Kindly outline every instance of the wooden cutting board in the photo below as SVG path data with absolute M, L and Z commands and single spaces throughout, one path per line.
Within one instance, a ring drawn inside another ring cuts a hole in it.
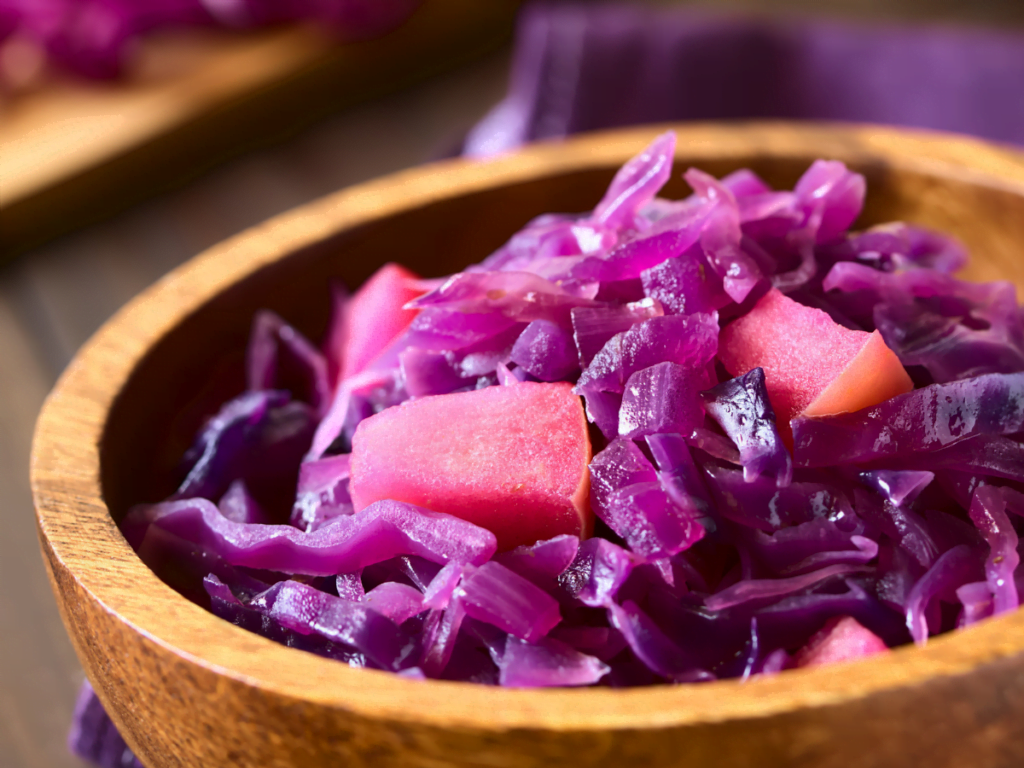
M 191 178 L 227 158 L 279 139 L 336 110 L 400 88 L 460 64 L 497 47 L 510 36 L 517 4 L 514 0 L 428 0 L 404 25 L 379 40 L 339 45 L 324 31 L 308 27 L 278 28 L 243 34 L 205 30 L 148 38 L 141 45 L 128 76 L 118 83 L 94 83 L 67 79 L 48 83 L 44 88 L 0 102 L 0 258 L 10 256 Z

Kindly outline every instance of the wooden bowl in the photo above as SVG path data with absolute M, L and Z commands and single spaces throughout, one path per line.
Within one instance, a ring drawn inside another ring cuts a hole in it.
M 702 766 L 1024 766 L 1024 611 L 879 658 L 762 679 L 624 690 L 505 690 L 459 683 L 408 681 L 387 673 L 361 670 L 273 643 L 218 619 L 165 586 L 132 552 L 115 525 L 131 503 L 160 498 L 168 492 L 166 473 L 217 396 L 209 381 L 240 391 L 242 351 L 254 310 L 270 307 L 316 339 L 325 329 L 331 276 L 355 287 L 385 260 L 401 261 L 426 275 L 443 275 L 485 256 L 536 213 L 590 209 L 617 168 L 662 129 L 646 127 L 583 136 L 485 163 L 459 160 L 422 167 L 350 188 L 285 214 L 207 251 L 136 298 L 92 338 L 65 372 L 39 417 L 32 457 L 32 481 L 42 547 L 62 616 L 90 680 L 126 740 L 147 766 L 403 766 Z M 862 225 L 903 218 L 962 237 L 974 254 L 968 275 L 980 279 L 1009 278 L 1024 288 L 1024 154 L 967 138 L 886 128 L 776 124 L 678 125 L 677 168 L 695 165 L 718 175 L 747 165 L 775 185 L 790 186 L 814 158 L 839 158 L 867 176 L 869 192 Z M 666 196 L 681 197 L 687 190 L 676 172 Z

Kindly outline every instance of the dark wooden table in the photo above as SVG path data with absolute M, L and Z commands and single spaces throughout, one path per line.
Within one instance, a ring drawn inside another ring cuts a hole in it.
M 26 472 L 34 419 L 49 388 L 85 339 L 123 303 L 169 270 L 209 246 L 272 215 L 346 185 L 421 163 L 454 150 L 461 135 L 504 93 L 509 53 L 505 50 L 456 73 L 339 115 L 281 145 L 223 166 L 182 189 L 140 205 L 115 218 L 42 247 L 0 268 L 0 765 L 9 768 L 55 768 L 84 765 L 66 752 L 65 738 L 82 672 L 58 616 L 39 554 Z M 980 0 L 975 4 L 944 0 L 834 0 L 826 9 L 859 18 L 931 19 L 1024 26 L 1024 4 L 1019 0 Z M 749 0 L 729 0 L 724 7 L 822 12 L 822 4 L 808 0 L 779 0 L 766 4 Z

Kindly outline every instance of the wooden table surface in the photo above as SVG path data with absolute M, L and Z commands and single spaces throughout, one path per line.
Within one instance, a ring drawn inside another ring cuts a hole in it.
M 85 765 L 67 753 L 65 738 L 82 673 L 60 621 L 43 568 L 36 539 L 27 468 L 33 422 L 47 392 L 80 345 L 117 308 L 164 273 L 209 246 L 272 215 L 346 185 L 423 162 L 454 150 L 460 136 L 504 94 L 509 56 L 507 49 L 460 71 L 331 118 L 286 143 L 223 166 L 185 187 L 136 207 L 119 216 L 28 253 L 0 268 L 0 765 L 9 768 L 60 768 Z M 932 18 L 1021 26 L 1024 22 L 1021 0 L 983 0 L 976 4 L 911 0 L 837 0 L 827 6 L 858 18 Z M 771 7 L 803 11 L 820 5 L 804 0 L 776 0 Z M 749 0 L 729 0 L 729 8 L 766 7 Z

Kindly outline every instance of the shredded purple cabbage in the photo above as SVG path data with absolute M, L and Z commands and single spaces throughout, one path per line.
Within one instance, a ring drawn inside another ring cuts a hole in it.
M 247 353 L 247 381 L 250 392 L 274 389 L 288 389 L 299 393 L 299 398 L 314 408 L 321 417 L 332 399 L 326 359 L 304 336 L 270 311 L 261 311 L 255 316 Z
M 454 517 L 393 501 L 377 502 L 351 516 L 341 516 L 314 531 L 306 533 L 290 525 L 267 525 L 239 523 L 226 518 L 215 505 L 202 498 L 135 506 L 121 524 L 128 541 L 141 543 L 153 526 L 196 543 L 237 566 L 245 566 L 293 574 L 328 576 L 353 572 L 375 563 L 405 554 L 412 554 L 443 564 L 450 562 L 481 564 L 489 560 L 495 549 L 495 537 L 490 532 Z
M 132 42 L 149 33 L 170 28 L 219 27 L 231 29 L 244 29 L 303 21 L 321 24 L 343 40 L 367 39 L 383 34 L 398 26 L 420 5 L 420 0 L 240 0 L 0 0 L 0 43 L 9 35 L 18 34 L 34 42 L 55 62 L 78 75 L 94 79 L 111 79 L 123 74 Z
M 722 383 L 707 391 L 705 409 L 739 450 L 739 463 L 743 466 L 745 479 L 749 480 L 760 474 L 770 474 L 774 476 L 779 487 L 788 486 L 792 478 L 792 460 L 779 435 L 774 412 L 768 397 L 763 369 L 757 367 L 742 376 Z M 662 430 L 686 433 L 680 430 Z
M 229 621 L 291 646 L 357 666 L 389 670 L 412 679 L 436 678 L 520 687 L 680 683 L 778 673 L 797 664 L 846 616 L 856 621 L 858 649 L 916 642 L 1017 608 L 1024 575 L 1019 568 L 1024 496 L 1024 318 L 1010 285 L 964 283 L 951 275 L 965 260 L 964 248 L 948 237 L 900 222 L 852 232 L 865 198 L 864 178 L 835 161 L 816 161 L 791 191 L 774 191 L 749 170 L 718 179 L 690 168 L 691 197 L 676 202 L 656 197 L 671 172 L 674 137 L 665 133 L 623 168 L 592 212 L 538 216 L 482 262 L 446 279 L 425 282 L 412 324 L 379 353 L 368 370 L 334 383 L 345 293 L 339 291 L 326 356 L 272 313 L 257 315 L 248 352 L 248 389 L 211 416 L 182 462 L 180 487 L 170 500 L 133 507 L 121 527 L 142 558 L 181 593 Z M 494 534 L 459 518 L 395 501 L 380 501 L 356 513 L 349 493 L 351 436 L 361 420 L 413 398 L 538 381 L 572 383 L 593 425 L 589 503 L 597 520 L 593 537 L 562 536 L 497 553 Z M 746 312 L 773 286 L 853 330 L 878 331 L 912 373 L 917 389 L 856 412 L 778 422 L 761 367 L 731 378 L 717 359 L 720 327 Z M 828 650 L 840 659 L 858 655 L 853 646 Z

